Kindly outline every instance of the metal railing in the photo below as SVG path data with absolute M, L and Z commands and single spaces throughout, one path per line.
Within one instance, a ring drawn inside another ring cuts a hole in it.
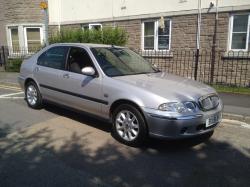
M 16 47 L 0 46 L 0 67 L 4 67 L 5 71 L 6 69 L 7 71 L 8 67 L 12 66 L 12 62 L 17 60 L 21 61 L 24 59 L 29 57 L 41 49 L 41 47 L 28 47 L 30 48 L 24 47 Z
M 158 67 L 162 71 L 185 77 L 209 84 L 214 85 L 234 87 L 239 87 L 250 88 L 250 52 L 238 51 L 217 51 L 201 50 L 197 56 L 197 50 L 191 50 L 179 49 L 181 50 L 163 51 L 147 51 L 137 50 L 136 52 L 141 55 L 150 62 Z M 2 46 L 0 48 L 0 66 L 7 66 L 10 59 L 15 59 L 17 58 L 22 59 L 26 58 L 40 50 L 40 48 L 20 48 L 14 49 L 10 47 Z
M 196 50 L 186 50 L 164 51 L 143 51 L 139 50 L 137 52 L 150 62 L 158 67 L 162 71 L 197 80 L 208 84 L 235 87 L 241 87 L 250 88 L 250 52 L 236 51 L 218 51 L 214 52 L 205 50 L 200 50 L 198 57 Z M 196 67 L 196 63 L 198 64 Z

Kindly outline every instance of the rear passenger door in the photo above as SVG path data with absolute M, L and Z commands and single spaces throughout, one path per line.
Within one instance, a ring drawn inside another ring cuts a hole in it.
M 53 101 L 60 103 L 65 104 L 65 95 L 60 91 L 64 89 L 65 85 L 64 78 L 65 74 L 67 74 L 66 70 L 66 60 L 69 48 L 70 47 L 64 46 L 56 46 L 51 48 L 50 48 L 39 56 L 38 58 L 36 67 L 34 69 L 34 76 L 38 83 L 39 83 L 41 94 L 42 92 L 43 99 L 45 99 Z

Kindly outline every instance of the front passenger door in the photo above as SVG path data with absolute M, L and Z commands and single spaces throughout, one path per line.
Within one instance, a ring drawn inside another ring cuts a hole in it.
M 68 95 L 67 99 L 71 106 L 84 111 L 97 115 L 101 116 L 101 105 L 106 105 L 107 101 L 103 98 L 102 89 L 102 78 L 98 74 L 96 70 L 97 76 L 88 76 L 81 73 L 82 68 L 87 67 L 93 67 L 95 70 L 95 67 L 88 53 L 85 49 L 78 47 L 71 47 L 68 57 L 67 65 L 68 71 L 68 76 L 65 80 L 64 88 Z

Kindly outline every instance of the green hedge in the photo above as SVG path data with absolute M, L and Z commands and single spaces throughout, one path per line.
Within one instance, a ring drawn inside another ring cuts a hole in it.
M 127 33 L 124 29 L 117 27 L 114 28 L 110 27 L 106 27 L 101 30 L 88 30 L 84 31 L 81 29 L 65 29 L 55 35 L 50 37 L 49 40 L 50 43 L 64 43 L 68 42 L 77 43 L 91 43 L 110 44 L 124 46 L 127 42 L 128 38 L 128 34 Z
M 19 58 L 14 58 L 16 59 L 8 59 L 7 62 L 6 67 L 6 71 L 11 72 L 20 72 L 20 68 L 23 60 Z

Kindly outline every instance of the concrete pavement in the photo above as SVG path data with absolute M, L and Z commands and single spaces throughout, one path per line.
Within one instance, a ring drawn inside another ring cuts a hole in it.
M 249 172 L 250 170 L 250 128 L 223 121 L 209 141 L 209 136 L 179 141 L 168 141 L 150 140 L 144 147 L 138 148 L 128 147 L 117 142 L 110 135 L 108 128 L 103 130 L 94 127 L 93 124 L 98 123 L 99 127 L 108 125 L 99 121 L 83 123 L 61 116 L 41 122 L 30 127 L 10 134 L 0 140 L 0 186 L 16 186 L 20 187 L 25 186 L 250 186 Z
M 5 84 L 9 84 L 18 85 L 17 76 L 18 78 L 19 73 L 9 72 L 0 72 L 0 83 Z
M 0 95 L 6 95 L 0 98 L 0 186 L 24 187 L 29 186 L 98 186 L 250 186 L 249 174 L 250 168 L 250 125 L 241 122 L 230 120 L 223 120 L 212 136 L 211 135 L 177 141 L 163 141 L 151 139 L 142 147 L 138 148 L 129 147 L 119 143 L 110 135 L 110 124 L 85 115 L 70 111 L 51 105 L 46 105 L 42 110 L 33 110 L 28 108 L 23 98 L 23 92 L 19 95 L 9 95 L 20 91 L 10 87 L 6 89 L 0 89 Z

